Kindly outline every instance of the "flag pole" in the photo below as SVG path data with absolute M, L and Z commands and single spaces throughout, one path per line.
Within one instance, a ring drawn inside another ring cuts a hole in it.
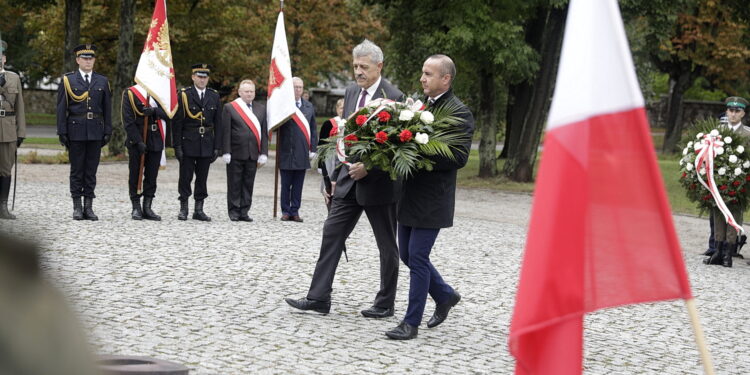
M 273 218 L 276 219 L 277 215 L 279 184 L 279 163 L 280 141 L 280 131 L 276 129 L 276 141 L 275 164 L 274 187 L 273 212 Z
M 694 297 L 689 299 L 685 300 L 686 305 L 694 332 L 696 344 L 697 344 L 705 374 L 708 375 L 714 375 L 713 365 L 710 353 L 705 342 L 705 340 L 695 304 Z

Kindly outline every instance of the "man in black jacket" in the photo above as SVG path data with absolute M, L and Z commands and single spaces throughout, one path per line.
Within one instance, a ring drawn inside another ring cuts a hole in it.
M 228 214 L 231 221 L 239 221 L 252 222 L 249 212 L 252 202 L 253 187 L 257 168 L 267 162 L 268 142 L 266 116 L 266 109 L 262 104 L 254 103 L 255 93 L 255 84 L 250 80 L 244 80 L 239 84 L 238 91 L 239 98 L 224 105 L 222 116 L 223 150 L 223 159 L 227 166 L 227 190 Z
M 372 227 L 380 254 L 380 289 L 371 308 L 360 311 L 365 317 L 378 318 L 393 316 L 398 274 L 398 250 L 396 242 L 396 206 L 401 190 L 401 181 L 392 181 L 388 173 L 378 170 L 367 170 L 362 163 L 356 163 L 340 165 L 330 172 L 332 184 L 332 197 L 330 211 L 324 225 L 322 242 L 319 256 L 309 291 L 305 298 L 297 299 L 286 299 L 287 303 L 298 309 L 329 313 L 330 302 L 334 275 L 345 245 L 345 241 L 356 225 L 364 210 Z M 383 98 L 394 100 L 403 100 L 404 94 L 382 77 L 383 55 L 380 48 L 367 39 L 353 49 L 353 56 L 356 85 L 348 86 L 345 92 L 344 119 L 365 105 L 372 99 Z
M 404 194 L 399 202 L 398 217 L 398 239 L 401 260 L 410 268 L 409 304 L 403 321 L 395 328 L 385 333 L 389 338 L 403 340 L 415 338 L 422 319 L 428 293 L 436 303 L 435 313 L 426 325 L 430 328 L 435 327 L 445 320 L 450 309 L 459 302 L 461 297 L 452 287 L 445 282 L 430 261 L 430 253 L 440 229 L 453 226 L 457 170 L 465 166 L 468 160 L 474 126 L 474 119 L 469 109 L 452 93 L 451 86 L 456 74 L 456 69 L 452 60 L 446 55 L 432 55 L 423 64 L 421 81 L 428 104 L 426 110 L 432 110 L 443 107 L 456 108 L 455 115 L 461 119 L 456 129 L 466 135 L 466 140 L 462 146 L 454 152 L 455 160 L 437 156 L 431 158 L 434 163 L 432 171 L 420 170 L 404 182 Z
M 207 196 L 207 179 L 210 166 L 216 159 L 222 146 L 220 98 L 215 90 L 207 87 L 211 67 L 207 64 L 197 64 L 192 66 L 192 78 L 194 85 L 182 89 L 178 94 L 178 108 L 173 121 L 173 143 L 176 157 L 180 164 L 178 188 L 180 205 L 179 220 L 187 220 L 188 210 L 188 199 L 192 193 L 190 185 L 194 174 L 196 178 L 195 185 L 195 208 L 192 218 L 201 221 L 211 221 L 211 218 L 204 213 L 203 208 L 204 200 Z

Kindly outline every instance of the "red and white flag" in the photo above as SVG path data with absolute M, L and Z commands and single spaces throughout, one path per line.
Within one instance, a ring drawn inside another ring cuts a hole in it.
M 166 5 L 166 0 L 157 0 L 155 6 L 149 30 L 136 71 L 134 81 L 147 91 L 148 95 L 157 101 L 171 119 L 177 110 L 177 101 L 176 84 L 171 51 Z
M 657 164 L 644 106 L 618 6 L 616 0 L 572 0 L 570 4 L 555 91 L 550 111 L 541 164 L 537 179 L 531 219 L 510 331 L 509 349 L 516 358 L 516 374 L 581 374 L 583 358 L 583 318 L 585 313 L 613 306 L 661 300 L 692 298 L 689 284 L 664 187 Z
M 310 129 L 308 121 L 296 105 L 295 100 L 291 69 L 291 62 L 287 42 L 284 23 L 283 11 L 280 10 L 276 26 L 269 73 L 267 108 L 267 120 L 269 133 L 285 123 L 291 117 L 306 137 L 310 146 Z

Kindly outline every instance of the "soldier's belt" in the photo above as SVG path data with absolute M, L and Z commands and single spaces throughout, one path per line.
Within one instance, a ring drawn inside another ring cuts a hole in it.
M 100 113 L 88 112 L 85 113 L 75 114 L 71 114 L 70 113 L 69 118 L 74 119 L 97 119 L 102 117 Z
M 213 128 L 213 126 L 192 126 L 190 127 L 186 127 L 185 130 L 192 131 L 196 131 L 200 134 L 205 134 L 207 131 L 211 131 Z
M 7 111 L 0 109 L 0 117 L 13 116 L 17 113 L 14 111 Z

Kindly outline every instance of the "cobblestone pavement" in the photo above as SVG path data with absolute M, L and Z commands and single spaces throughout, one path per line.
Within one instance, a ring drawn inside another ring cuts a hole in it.
M 352 374 L 356 373 L 397 374 L 512 373 L 514 362 L 505 347 L 531 203 L 531 196 L 474 190 L 458 190 L 456 226 L 441 232 L 431 258 L 448 282 L 464 296 L 443 325 L 429 330 L 423 323 L 417 339 L 406 342 L 388 341 L 382 332 L 395 326 L 404 314 L 408 289 L 408 268 L 401 266 L 396 317 L 380 320 L 365 319 L 358 312 L 370 305 L 378 285 L 378 257 L 371 231 L 364 216 L 348 242 L 349 262 L 341 261 L 334 287 L 332 310 L 328 316 L 296 313 L 282 299 L 305 295 L 317 257 L 325 209 L 318 192 L 319 175 L 308 173 L 301 212 L 305 223 L 280 222 L 271 217 L 273 197 L 273 165 L 261 169 L 256 182 L 252 224 L 229 222 L 225 209 L 226 176 L 223 163 L 212 165 L 206 210 L 214 222 L 177 221 L 176 163 L 171 161 L 168 169 L 161 172 L 154 208 L 165 219 L 159 223 L 130 221 L 126 182 L 127 164 L 101 164 L 95 206 L 99 222 L 75 222 L 69 218 L 72 210 L 67 187 L 68 166 L 21 165 L 16 212 L 20 220 L 0 222 L 0 228 L 36 240 L 42 245 L 45 266 L 53 281 L 62 288 L 88 328 L 93 347 L 98 353 L 144 355 L 183 363 L 192 369 L 191 374 Z M 702 374 L 684 303 L 676 301 L 608 309 L 586 317 L 585 373 L 590 374 Z M 750 267 L 741 262 L 731 269 L 700 264 L 708 225 L 705 219 L 676 215 L 676 225 L 685 251 L 684 255 L 717 374 L 750 374 Z M 424 315 L 427 320 L 435 307 L 430 300 Z

